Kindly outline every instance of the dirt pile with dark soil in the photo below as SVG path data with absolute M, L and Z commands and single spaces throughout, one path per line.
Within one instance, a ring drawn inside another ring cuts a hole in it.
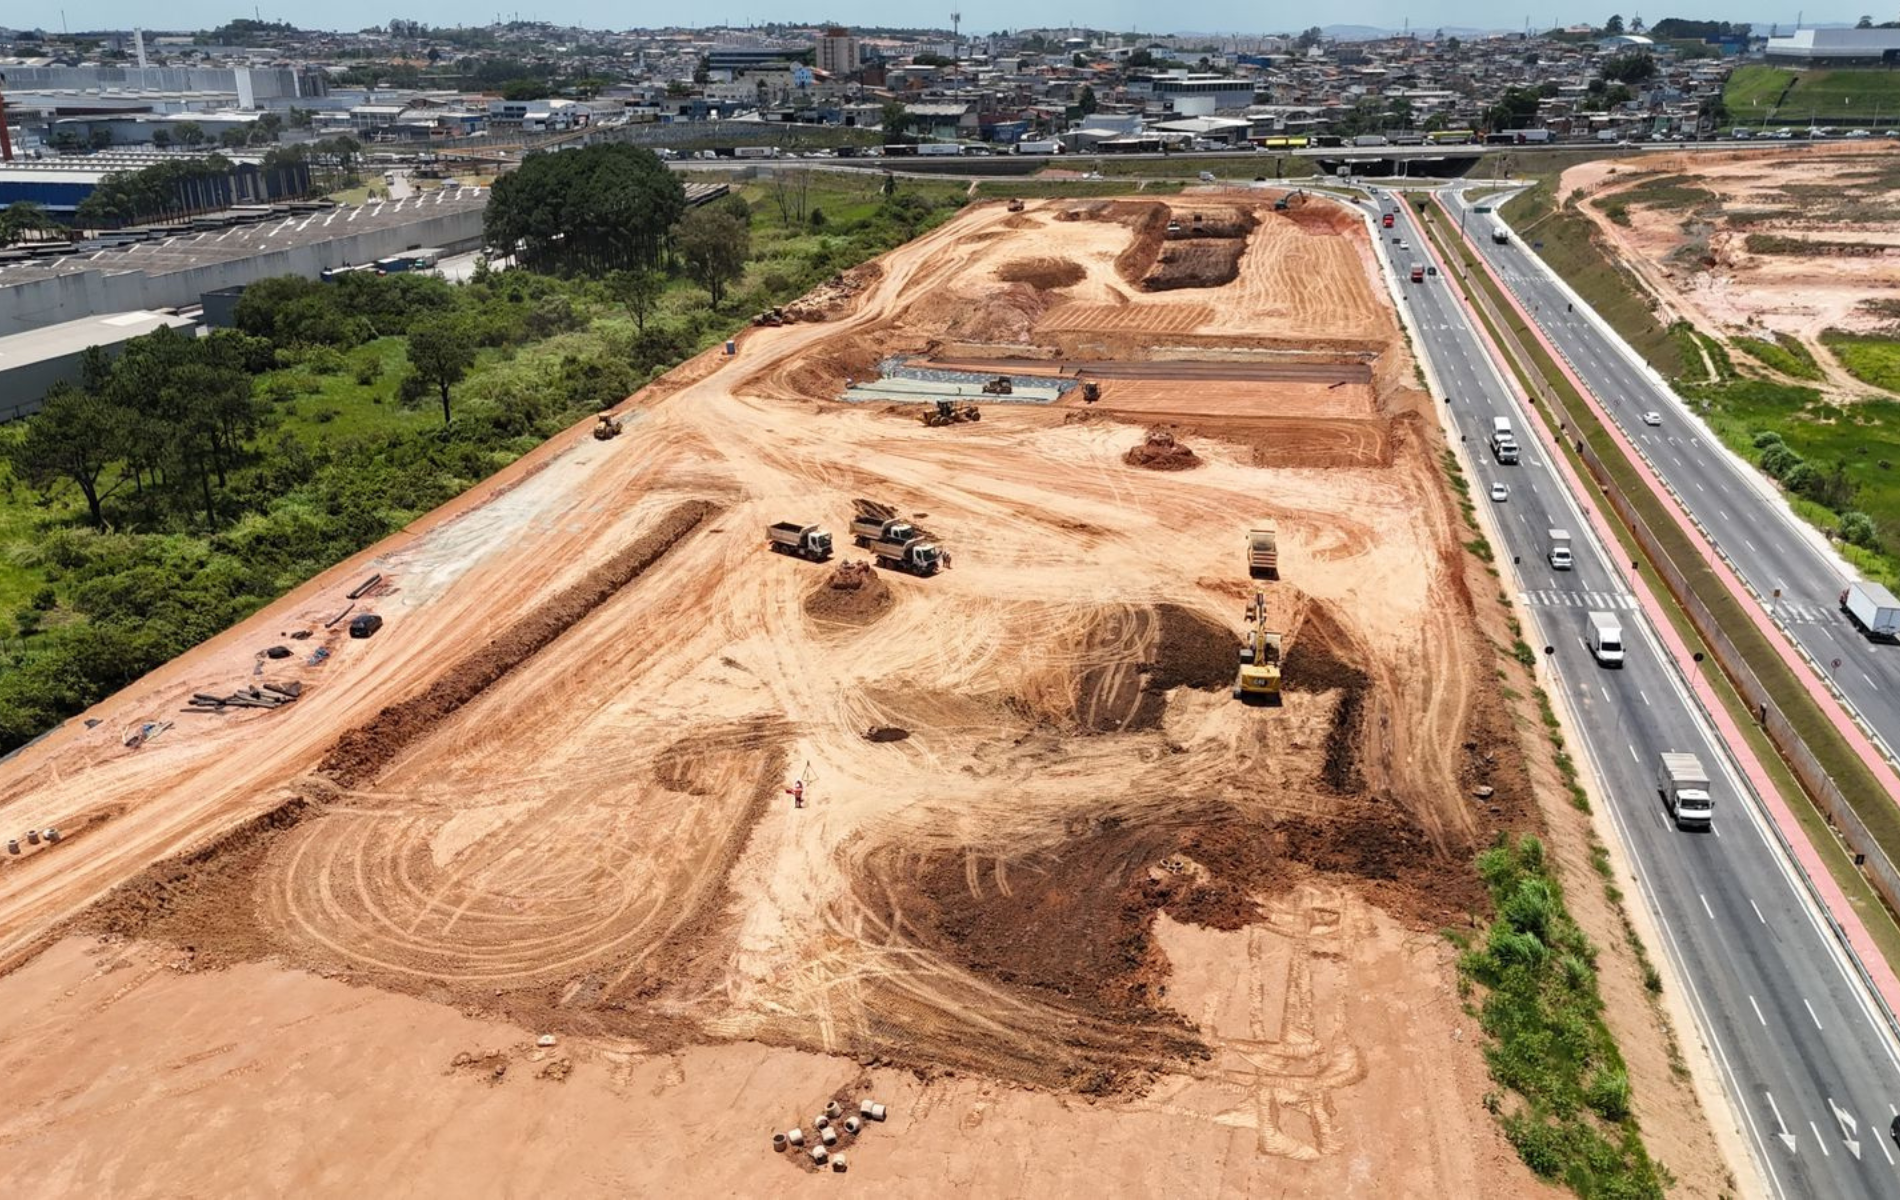
M 694 501 L 680 504 L 659 518 L 655 526 L 578 582 L 521 618 L 486 646 L 458 662 L 419 695 L 384 708 L 366 724 L 344 733 L 320 762 L 317 771 L 349 789 L 367 783 L 408 746 L 423 737 L 655 564 L 673 547 L 719 508 L 710 502 Z
M 1124 452 L 1123 461 L 1127 464 L 1151 470 L 1166 471 L 1186 470 L 1201 466 L 1201 461 L 1192 449 L 1177 439 L 1172 429 L 1163 427 L 1153 427 L 1148 430 L 1144 441 Z
M 859 626 L 873 623 L 890 608 L 896 597 L 871 562 L 841 562 L 825 580 L 806 594 L 803 604 L 806 615 L 814 620 Z
M 1087 272 L 1082 266 L 1070 260 L 1050 257 L 1039 257 L 1006 262 L 994 272 L 999 280 L 1010 283 L 1023 283 L 1039 289 L 1050 290 L 1070 287 L 1086 278 Z
M 1321 692 L 1333 690 L 1361 691 L 1369 685 L 1369 678 L 1362 666 L 1363 655 L 1327 604 L 1316 601 L 1308 605 L 1297 634 L 1288 647 L 1283 665 L 1282 684 L 1284 690 L 1295 692 Z
M 1132 733 L 1158 728 L 1166 710 L 1168 691 L 1181 686 L 1211 691 L 1229 686 L 1235 671 L 1237 643 L 1231 632 L 1201 613 L 1169 602 L 1151 607 L 1120 607 L 1106 610 L 1085 635 L 1076 666 L 1073 713 L 1056 714 L 1084 733 Z
M 1154 292 L 1190 288 L 1214 288 L 1230 283 L 1238 277 L 1240 261 L 1246 250 L 1246 241 L 1231 239 L 1199 239 L 1188 241 L 1170 241 L 1160 249 L 1151 268 L 1140 278 L 1139 285 L 1145 291 Z
M 1237 667 L 1238 640 L 1232 631 L 1199 611 L 1171 603 L 1156 605 L 1159 633 L 1154 661 L 1148 665 L 1149 688 L 1163 691 L 1182 686 L 1203 690 L 1219 690 L 1231 684 Z

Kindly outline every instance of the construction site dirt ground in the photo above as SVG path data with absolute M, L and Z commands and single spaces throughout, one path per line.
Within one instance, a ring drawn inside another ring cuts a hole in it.
M 0 829 L 63 831 L 0 862 L 1 1190 L 18 1195 L 447 1191 L 735 1194 L 830 1185 L 768 1135 L 810 1121 L 828 1098 L 875 1097 L 892 1113 L 848 1144 L 851 1173 L 912 1194 L 1544 1195 L 1485 1112 L 1486 1071 L 1442 932 L 1486 908 L 1470 859 L 1499 830 L 1544 827 L 1521 740 L 1525 699 L 1499 686 L 1503 617 L 1441 473 L 1442 445 L 1355 214 L 1211 194 L 1184 199 L 985 204 L 853 274 L 828 319 L 750 331 L 733 357 L 705 354 L 625 403 L 620 437 L 595 441 L 585 425 L 0 764 Z M 981 421 L 926 429 L 915 406 L 841 404 L 845 386 L 894 354 L 1026 359 L 1100 379 L 1098 403 L 987 404 Z M 911 519 L 953 555 L 952 568 L 926 579 L 880 569 L 833 590 L 833 567 L 770 552 L 765 526 L 788 520 L 831 528 L 843 562 L 862 561 L 845 528 L 861 500 Z M 1260 708 L 1230 698 L 1244 610 L 1258 588 L 1285 642 L 1283 703 Z M 1639 1111 L 1674 1146 L 1708 1146 L 1699 1108 L 1646 1087 L 1634 1054 Z M 1246 244 L 1158 269 L 1170 221 L 1198 214 Z M 1150 471 L 1123 459 L 1158 424 L 1194 451 L 1191 470 Z M 295 683 L 294 704 L 183 713 L 191 696 Z M 1280 579 L 1249 580 L 1245 533 L 1265 518 L 1278 525 Z M 374 638 L 348 638 L 343 613 L 383 616 Z M 1232 282 L 1182 285 L 1209 261 Z
M 1884 395 L 1844 371 L 1819 338 L 1826 329 L 1872 332 L 1891 327 L 1900 305 L 1900 172 L 1891 143 L 1872 143 L 1649 156 L 1584 163 L 1563 172 L 1559 195 L 1585 194 L 1591 198 L 1578 209 L 1590 217 L 1615 253 L 1660 302 L 1664 323 L 1680 317 L 1715 335 L 1789 335 L 1802 341 L 1824 373 L 1829 392 L 1844 397 Z M 1627 225 L 1609 219 L 1604 206 L 1624 203 Z M 1750 236 L 1769 239 L 1772 254 L 1750 248 Z M 1798 242 L 1814 243 L 1814 253 L 1793 252 Z

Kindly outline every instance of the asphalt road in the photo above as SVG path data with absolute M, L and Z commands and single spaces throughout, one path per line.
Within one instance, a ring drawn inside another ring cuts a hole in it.
M 1378 231 L 1456 426 L 1475 469 L 1473 500 L 1491 507 L 1501 539 L 1500 565 L 1533 622 L 1526 639 L 1551 648 L 1547 661 L 1574 717 L 1601 791 L 1674 965 L 1773 1195 L 1788 1197 L 1892 1197 L 1900 1194 L 1899 1152 L 1888 1132 L 1900 1110 L 1900 1053 L 1723 749 L 1671 665 L 1611 557 L 1590 533 L 1571 495 L 1442 275 L 1407 283 L 1412 264 L 1435 265 L 1412 213 L 1401 211 L 1396 229 Z M 1659 755 L 1665 751 L 1695 752 L 1714 778 L 1715 821 L 1709 833 L 1675 830 L 1655 786 Z M 1598 667 L 1584 642 L 1590 611 L 1614 612 L 1622 619 L 1628 659 L 1622 670 Z M 1486 447 L 1494 416 L 1509 417 L 1524 451 L 1518 465 L 1499 465 Z M 1571 531 L 1575 570 L 1553 571 L 1544 558 L 1552 527 Z M 1492 482 L 1505 482 L 1510 495 L 1499 503 L 1487 499 Z
M 1495 216 L 1464 214 L 1478 248 L 1626 436 L 1644 452 L 1655 472 L 1663 478 L 1783 626 L 1820 666 L 1889 749 L 1900 745 L 1900 647 L 1872 644 L 1839 608 L 1839 594 L 1856 575 L 1844 575 L 1840 563 L 1816 544 L 1816 533 L 1791 515 L 1755 469 L 1741 465 L 1714 440 L 1620 340 L 1597 323 L 1513 232 L 1510 244 L 1498 247 L 1490 238 Z M 1463 213 L 1463 197 L 1449 188 L 1444 194 L 1454 212 Z M 1643 424 L 1642 413 L 1660 413 L 1660 427 Z

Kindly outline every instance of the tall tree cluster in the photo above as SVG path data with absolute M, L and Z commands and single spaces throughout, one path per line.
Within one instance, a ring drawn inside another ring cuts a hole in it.
M 515 254 L 521 265 L 561 274 L 595 274 L 656 266 L 662 261 L 668 232 L 686 211 L 684 187 L 652 152 L 624 144 L 604 144 L 571 151 L 532 154 L 524 160 L 520 168 L 496 181 L 484 217 L 484 242 L 497 255 Z

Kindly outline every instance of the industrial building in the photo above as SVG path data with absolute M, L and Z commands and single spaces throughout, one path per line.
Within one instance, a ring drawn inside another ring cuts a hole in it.
M 1801 29 L 1785 37 L 1768 38 L 1765 51 L 1766 61 L 1771 64 L 1798 67 L 1900 67 L 1900 29 Z
M 39 204 L 57 217 L 69 218 L 109 173 L 138 171 L 165 161 L 193 157 L 190 153 L 147 151 L 17 160 L 0 165 L 0 208 L 21 200 Z M 307 194 L 310 188 L 308 164 L 294 163 L 263 169 L 261 155 L 227 156 L 233 165 L 224 176 L 193 180 L 194 195 L 181 199 L 181 207 L 200 210 L 243 204 L 267 203 Z
M 163 327 L 184 328 L 195 324 L 188 318 L 164 311 L 138 311 L 86 317 L 0 338 L 0 423 L 37 412 L 47 392 L 58 382 L 80 383 L 84 352 L 96 345 L 115 355 L 125 342 Z

